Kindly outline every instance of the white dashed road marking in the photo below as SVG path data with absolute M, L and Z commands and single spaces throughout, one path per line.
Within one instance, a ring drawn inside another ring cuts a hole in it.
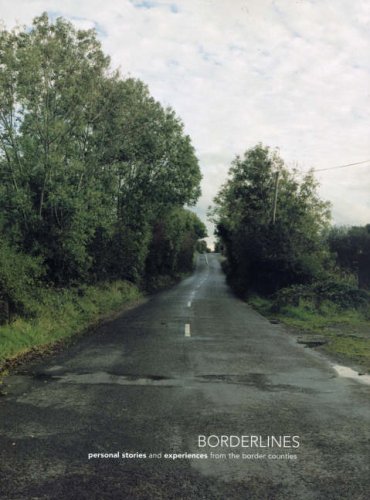
M 185 337 L 189 337 L 191 336 L 190 329 L 190 324 L 185 324 Z

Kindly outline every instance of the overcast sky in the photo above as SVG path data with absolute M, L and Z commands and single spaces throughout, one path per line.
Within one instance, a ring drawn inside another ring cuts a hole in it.
M 202 195 L 196 210 L 205 221 L 207 208 L 224 181 L 232 158 L 259 142 L 278 148 L 288 165 L 298 164 L 301 169 L 328 167 L 370 159 L 370 0 L 180 0 L 166 1 L 144 0 L 0 0 L 0 17 L 9 29 L 17 23 L 29 25 L 33 17 L 47 11 L 52 17 L 61 16 L 68 18 L 81 28 L 96 28 L 104 49 L 112 57 L 112 67 L 120 67 L 122 74 L 140 78 L 148 84 L 152 95 L 164 104 L 172 106 L 183 120 L 197 152 L 203 174 Z M 321 195 L 332 202 L 334 222 L 338 224 L 370 224 L 370 161 L 364 165 L 318 173 Z

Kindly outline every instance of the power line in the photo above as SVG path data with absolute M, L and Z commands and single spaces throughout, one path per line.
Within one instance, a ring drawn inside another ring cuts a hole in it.
M 295 175 L 300 176 L 304 176 L 310 173 L 311 172 L 315 173 L 318 172 L 327 171 L 337 169 L 345 168 L 347 167 L 361 165 L 370 162 L 370 158 L 369 160 L 364 160 L 364 161 L 346 164 L 329 167 L 324 168 L 320 169 L 316 169 L 312 168 L 308 170 L 301 170 L 295 169 Z
M 342 165 L 332 166 L 334 167 L 329 167 L 321 169 L 313 169 L 313 172 L 318 172 L 336 169 L 359 165 L 364 164 L 370 162 L 370 159 L 367 160 L 359 162 L 346 164 Z

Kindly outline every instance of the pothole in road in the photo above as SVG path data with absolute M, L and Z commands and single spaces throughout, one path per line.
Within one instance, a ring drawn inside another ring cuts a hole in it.
M 262 389 L 269 385 L 268 379 L 266 375 L 259 373 L 251 373 L 242 375 L 218 374 L 209 374 L 192 377 L 170 377 L 159 375 L 155 375 L 115 374 L 107 372 L 83 373 L 60 373 L 56 374 L 45 372 L 32 373 L 32 378 L 42 381 L 53 381 L 63 383 L 102 384 L 134 385 L 151 386 L 178 386 L 208 383 L 218 383 L 256 386 Z
M 118 375 L 105 372 L 98 372 L 94 373 L 72 374 L 66 374 L 62 376 L 56 377 L 59 382 L 66 383 L 97 384 L 109 384 L 141 386 L 151 386 L 155 385 L 162 386 L 172 386 L 181 385 L 181 381 L 176 379 L 171 379 L 167 377 L 158 375 L 139 376 L 137 375 Z
M 197 384 L 212 383 L 254 386 L 263 390 L 267 390 L 270 386 L 266 375 L 259 373 L 252 373 L 241 375 L 215 374 L 203 375 L 192 377 L 183 377 L 173 378 L 157 375 L 150 375 L 144 376 L 140 375 L 120 375 L 104 372 L 95 372 L 97 373 L 66 374 L 49 377 L 62 383 L 100 384 L 115 384 L 129 386 L 129 385 L 138 386 L 153 386 L 172 387 Z
M 221 374 L 217 375 L 205 375 L 197 377 L 197 380 L 203 383 L 220 383 L 253 387 L 260 391 L 273 392 L 279 392 L 281 391 L 293 393 L 302 393 L 313 394 L 317 392 L 314 389 L 303 387 L 299 385 L 281 384 L 276 384 L 272 383 L 268 376 L 262 373 L 250 373 L 242 375 L 225 375 Z
M 327 339 L 323 337 L 301 337 L 297 339 L 297 343 L 301 344 L 308 348 L 313 348 L 318 347 L 324 345 L 328 343 L 328 339 Z
M 272 392 L 278 391 L 299 392 L 307 392 L 307 390 L 299 386 L 278 384 L 271 383 L 268 376 L 262 373 L 232 374 L 206 374 L 193 377 L 170 377 L 158 375 L 115 374 L 107 372 L 81 373 L 62 373 L 56 374 L 39 372 L 32 374 L 32 378 L 42 381 L 49 381 L 59 383 L 73 384 L 100 385 L 145 386 L 168 388 L 175 387 L 190 387 L 205 384 L 221 384 L 247 386 L 256 388 L 258 390 Z
M 248 373 L 250 374 L 238 375 L 219 374 L 203 375 L 196 378 L 202 382 L 218 382 L 232 384 L 253 385 L 258 386 L 264 386 L 268 383 L 268 379 L 265 374 L 257 373 Z
M 71 382 L 88 384 L 113 383 L 124 385 L 162 385 L 169 382 L 174 383 L 173 385 L 178 385 L 175 379 L 160 375 L 142 375 L 128 374 L 122 375 L 105 372 L 83 373 L 62 373 L 64 372 L 55 373 L 56 370 L 49 370 L 45 372 L 18 372 L 18 375 L 29 377 L 39 381 Z
M 57 378 L 56 376 L 51 373 L 45 372 L 33 372 L 21 371 L 17 371 L 15 376 L 26 377 L 31 377 L 35 380 L 44 381 L 46 382 L 53 379 Z

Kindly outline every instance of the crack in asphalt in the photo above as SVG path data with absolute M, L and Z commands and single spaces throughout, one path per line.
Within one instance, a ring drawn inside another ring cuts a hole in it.
M 190 386 L 201 384 L 216 384 L 239 385 L 254 387 L 260 390 L 271 392 L 280 391 L 297 392 L 313 394 L 317 392 L 313 389 L 291 384 L 273 384 L 265 374 L 261 373 L 248 373 L 243 375 L 221 374 L 207 374 L 190 377 L 173 377 L 157 375 L 119 374 L 103 371 L 98 372 L 70 373 L 62 373 L 58 374 L 45 372 L 27 373 L 23 373 L 22 376 L 31 378 L 42 381 L 52 381 L 61 383 L 94 385 L 103 384 L 113 384 L 129 386 L 154 386 L 167 387 Z

